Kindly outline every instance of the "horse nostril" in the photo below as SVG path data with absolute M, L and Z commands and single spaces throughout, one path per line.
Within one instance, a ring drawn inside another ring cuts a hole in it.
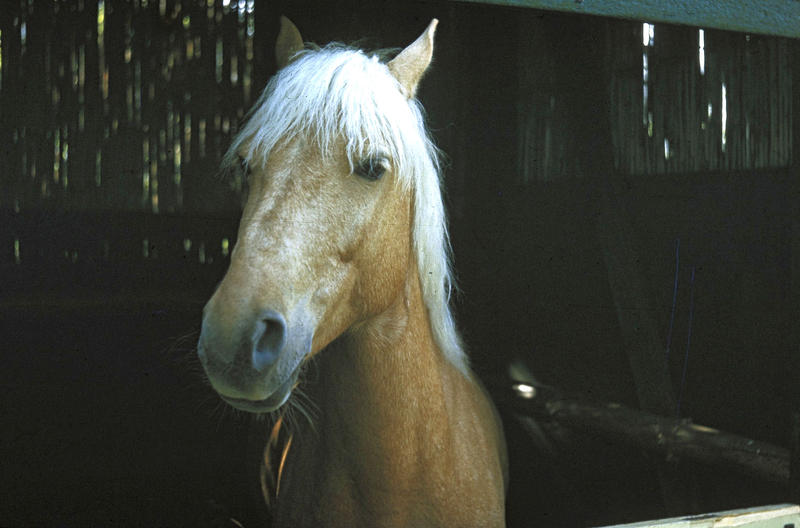
M 280 352 L 283 348 L 285 343 L 286 329 L 286 324 L 282 315 L 274 311 L 270 310 L 264 312 L 259 320 L 256 324 L 257 328 L 254 336 L 253 343 L 252 359 L 254 368 L 259 371 L 271 367 L 277 360 Z

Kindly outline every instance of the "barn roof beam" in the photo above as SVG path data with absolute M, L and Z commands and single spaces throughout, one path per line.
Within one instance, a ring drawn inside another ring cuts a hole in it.
M 742 32 L 800 38 L 800 1 L 794 0 L 597 0 L 457 0 L 467 2 L 531 8 L 581 14 L 586 14 L 644 21 L 686 25 Z

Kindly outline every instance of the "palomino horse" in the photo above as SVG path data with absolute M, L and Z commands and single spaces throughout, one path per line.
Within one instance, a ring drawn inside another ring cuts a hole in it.
M 277 43 L 278 72 L 270 81 L 229 150 L 228 163 L 244 163 L 249 174 L 249 189 L 229 270 L 205 308 L 198 352 L 212 387 L 234 408 L 257 413 L 282 412 L 297 384 L 316 409 L 314 419 L 297 424 L 277 470 L 279 490 L 271 505 L 275 526 L 456 527 L 503 526 L 507 463 L 501 425 L 491 402 L 469 368 L 448 304 L 450 285 L 449 249 L 435 148 L 427 134 L 414 92 L 432 57 L 435 19 L 421 36 L 387 64 L 365 52 L 336 44 L 305 50 L 298 30 L 284 17 Z M 317 374 L 314 381 L 298 382 L 299 373 L 312 361 Z

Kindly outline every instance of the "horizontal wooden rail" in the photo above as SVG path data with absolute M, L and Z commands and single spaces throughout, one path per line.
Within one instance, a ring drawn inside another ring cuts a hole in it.
M 654 23 L 658 22 L 751 33 L 800 38 L 800 2 L 796 0 L 749 0 L 745 1 L 733 0 L 456 0 L 458 1 L 519 7 L 638 20 Z

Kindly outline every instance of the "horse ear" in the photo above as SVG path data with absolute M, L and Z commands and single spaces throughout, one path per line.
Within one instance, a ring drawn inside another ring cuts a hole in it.
M 423 34 L 391 60 L 387 65 L 391 73 L 400 83 L 409 98 L 414 96 L 419 82 L 431 62 L 434 42 L 434 34 L 438 23 L 438 19 L 433 19 Z
M 290 63 L 296 53 L 300 51 L 304 48 L 303 40 L 297 27 L 285 16 L 281 16 L 280 21 L 280 27 L 275 50 L 278 69 L 281 69 Z

